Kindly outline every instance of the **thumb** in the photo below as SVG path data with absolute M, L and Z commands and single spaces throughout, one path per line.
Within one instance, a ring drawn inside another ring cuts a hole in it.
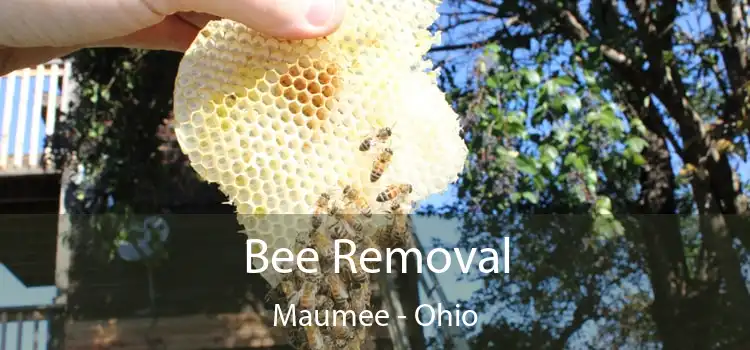
M 181 11 L 201 12 L 233 20 L 244 24 L 253 29 L 270 36 L 292 39 L 304 39 L 325 36 L 336 30 L 342 22 L 346 5 L 346 0 L 215 0 L 211 1 L 201 0 L 150 0 L 153 7 L 157 12 L 169 14 Z M 168 5 L 161 8 L 161 4 Z

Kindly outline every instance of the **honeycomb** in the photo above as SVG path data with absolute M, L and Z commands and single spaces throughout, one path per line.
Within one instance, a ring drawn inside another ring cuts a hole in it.
M 266 241 L 270 251 L 292 247 L 298 233 L 309 229 L 309 218 L 266 214 L 311 214 L 321 193 L 335 191 L 347 184 L 360 190 L 373 208 L 388 209 L 375 198 L 390 184 L 411 184 L 413 189 L 406 200 L 415 202 L 442 191 L 459 177 L 468 151 L 461 137 L 458 117 L 446 100 L 436 81 L 437 72 L 424 57 L 428 49 L 441 39 L 427 30 L 437 17 L 437 2 L 422 0 L 349 0 L 345 19 L 336 32 L 324 38 L 290 41 L 271 38 L 231 20 L 216 20 L 206 25 L 187 51 L 180 65 L 174 90 L 174 110 L 178 142 L 198 174 L 208 182 L 217 183 L 235 207 L 246 234 Z M 394 152 L 390 164 L 376 183 L 369 179 L 378 151 L 363 152 L 358 149 L 363 139 L 388 126 L 393 132 L 386 144 Z M 277 285 L 281 277 L 270 268 L 263 275 L 273 285 Z
M 440 38 L 427 30 L 437 17 L 437 2 L 422 0 L 349 0 L 346 15 L 338 30 L 325 38 L 289 41 L 268 37 L 230 20 L 212 21 L 205 26 L 187 51 L 179 67 L 174 94 L 175 131 L 179 144 L 197 173 L 208 182 L 217 183 L 234 207 L 247 236 L 264 240 L 268 246 L 267 255 L 280 248 L 312 248 L 319 252 L 321 274 L 280 274 L 269 267 L 262 274 L 282 302 L 299 304 L 301 308 L 363 310 L 370 307 L 370 276 L 350 271 L 335 275 L 331 270 L 332 261 L 324 256 L 334 237 L 353 238 L 359 251 L 372 247 L 380 249 L 407 246 L 412 230 L 405 216 L 414 208 L 414 204 L 432 194 L 444 191 L 462 170 L 468 151 L 461 137 L 458 117 L 437 85 L 437 72 L 423 56 Z M 291 331 L 293 344 L 311 349 L 341 348 L 358 349 L 368 331 L 360 326 L 353 329 L 338 327 L 304 327 Z

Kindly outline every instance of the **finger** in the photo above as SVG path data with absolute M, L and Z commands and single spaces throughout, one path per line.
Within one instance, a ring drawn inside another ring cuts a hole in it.
M 2 26 L 0 33 L 0 46 L 17 47 L 71 46 L 125 36 L 141 29 L 155 25 L 164 19 L 165 14 L 158 13 L 149 7 L 145 0 L 68 0 L 64 1 L 56 0 L 1 0 L 0 5 L 0 22 Z
M 150 27 L 137 31 L 132 34 L 116 38 L 100 41 L 86 46 L 88 47 L 118 47 L 185 52 L 195 38 L 201 27 L 198 27 L 191 23 L 186 21 L 175 15 L 172 16 L 168 16 L 162 21 Z
M 35 48 L 0 48 L 0 77 L 16 70 L 29 67 L 46 62 L 52 59 L 66 55 L 77 50 L 80 47 L 39 47 Z
M 338 28 L 342 22 L 345 10 L 346 0 L 215 0 L 211 1 L 199 0 L 183 0 L 178 3 L 179 8 L 166 8 L 170 14 L 176 11 L 191 11 L 207 13 L 240 22 L 258 31 L 271 36 L 293 39 L 300 39 L 320 37 L 330 34 Z M 157 11 L 161 11 L 158 2 L 163 2 L 171 0 L 149 0 Z
M 129 35 L 101 41 L 86 45 L 86 47 L 119 47 L 184 52 L 193 41 L 200 28 L 176 16 L 167 16 L 162 22 Z M 29 67 L 46 62 L 52 59 L 66 55 L 83 47 L 83 46 L 56 47 L 10 48 L 0 48 L 0 76 L 18 69 Z
M 209 21 L 214 20 L 220 19 L 220 17 L 215 16 L 204 13 L 192 12 L 179 12 L 175 15 L 179 17 L 183 20 L 191 24 L 197 28 L 203 28 Z

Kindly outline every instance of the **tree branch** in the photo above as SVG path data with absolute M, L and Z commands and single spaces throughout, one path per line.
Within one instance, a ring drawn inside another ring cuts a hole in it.
M 551 348 L 561 350 L 565 348 L 571 336 L 582 327 L 585 322 L 593 315 L 596 306 L 600 300 L 598 293 L 595 289 L 595 284 L 592 277 L 587 286 L 587 294 L 579 302 L 574 312 L 574 316 L 572 322 L 564 328 L 560 335 Z
M 708 0 L 708 9 L 714 30 L 714 41 L 723 42 L 722 33 L 726 33 L 729 42 L 719 49 L 726 68 L 731 90 L 726 94 L 723 114 L 725 119 L 730 120 L 748 121 L 747 108 L 745 101 L 747 94 L 744 88 L 750 74 L 748 70 L 748 50 L 741 22 L 742 10 L 740 2 L 734 3 L 730 0 Z M 726 19 L 726 24 L 721 17 L 722 11 Z

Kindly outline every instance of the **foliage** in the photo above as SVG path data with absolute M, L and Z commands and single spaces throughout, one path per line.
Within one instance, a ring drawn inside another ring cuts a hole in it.
M 72 176 L 70 213 L 83 214 L 81 227 L 86 227 L 106 237 L 97 237 L 96 250 L 114 258 L 115 241 L 138 239 L 127 235 L 134 222 L 142 221 L 144 217 L 137 217 L 139 213 L 152 213 L 159 210 L 159 203 L 165 194 L 158 190 L 180 173 L 181 157 L 176 157 L 164 133 L 168 130 L 171 111 L 171 93 L 180 56 L 174 53 L 123 49 L 87 49 L 71 54 L 74 64 L 73 81 L 77 83 L 76 102 L 70 114 L 59 119 L 51 144 L 57 168 L 68 170 Z
M 701 349 L 743 347 L 750 324 L 745 311 L 750 306 L 746 270 L 750 240 L 742 230 L 747 201 L 732 163 L 746 160 L 749 68 L 747 43 L 750 27 L 740 15 L 749 8 L 747 1 L 541 1 L 451 0 L 439 26 L 448 42 L 433 50 L 433 58 L 444 70 L 441 83 L 452 91 L 448 96 L 464 117 L 465 139 L 472 153 L 458 185 L 458 201 L 442 209 L 428 208 L 424 214 L 459 218 L 462 223 L 461 247 L 501 247 L 500 236 L 512 237 L 511 275 L 476 275 L 486 286 L 471 299 L 472 306 L 491 315 L 491 322 L 472 335 L 477 348 L 662 347 L 669 349 Z

